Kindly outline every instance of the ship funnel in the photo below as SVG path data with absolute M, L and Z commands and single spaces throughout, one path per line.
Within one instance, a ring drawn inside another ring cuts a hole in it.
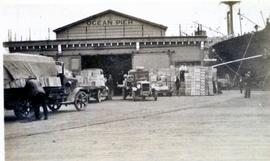
M 240 1 L 222 1 L 221 3 L 228 5 L 230 10 L 227 12 L 227 29 L 228 35 L 234 35 L 233 24 L 233 5 L 238 4 L 236 3 L 240 3 Z

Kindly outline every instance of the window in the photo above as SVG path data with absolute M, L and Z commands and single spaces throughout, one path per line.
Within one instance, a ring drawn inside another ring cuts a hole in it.
M 146 45 L 151 45 L 151 42 L 146 42 Z

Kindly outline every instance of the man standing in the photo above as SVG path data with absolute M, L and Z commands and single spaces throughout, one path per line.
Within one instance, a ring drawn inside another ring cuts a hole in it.
M 42 106 L 43 107 L 44 119 L 45 120 L 49 119 L 48 118 L 48 112 L 47 107 L 45 102 L 46 96 L 45 92 L 41 84 L 37 79 L 31 78 L 30 79 L 26 81 L 25 89 L 32 103 L 33 108 L 35 115 L 36 120 L 39 120 L 40 118 L 40 106 Z
M 239 87 L 241 95 L 243 91 L 243 87 L 244 85 L 242 76 L 240 76 L 239 83 Z
M 109 91 L 108 96 L 108 100 L 112 100 L 114 86 L 113 79 L 111 74 L 110 73 L 107 81 L 106 84 L 107 88 L 108 86 Z
M 177 75 L 175 84 L 176 88 L 176 95 L 179 96 L 179 95 L 180 81 L 178 76 Z
M 244 97 L 246 98 L 250 98 L 251 92 L 251 82 L 252 84 L 251 80 L 252 82 L 251 77 L 251 72 L 249 71 L 245 74 L 244 81 L 245 95 Z

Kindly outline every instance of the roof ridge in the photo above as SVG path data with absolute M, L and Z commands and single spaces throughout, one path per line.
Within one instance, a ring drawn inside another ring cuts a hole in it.
M 57 33 L 58 32 L 59 32 L 68 28 L 74 26 L 90 19 L 94 19 L 100 16 L 105 15 L 109 13 L 113 13 L 119 15 L 123 16 L 121 17 L 126 17 L 132 19 L 142 22 L 153 25 L 153 26 L 157 26 L 166 30 L 167 28 L 168 27 L 160 24 L 159 24 L 146 20 L 139 18 L 123 13 L 110 9 L 106 10 L 102 12 L 92 15 L 82 19 L 69 24 L 65 25 L 54 30 L 53 31 Z

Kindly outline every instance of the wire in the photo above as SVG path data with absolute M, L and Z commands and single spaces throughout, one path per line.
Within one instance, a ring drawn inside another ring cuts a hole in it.
M 240 76 L 240 74 L 236 72 L 236 71 L 232 69 L 232 66 L 231 68 L 229 64 L 224 65 L 229 69 L 235 74 L 239 76 Z M 222 59 L 219 55 L 217 55 L 219 60 L 224 63 L 224 61 Z
M 243 58 L 245 58 L 250 45 L 252 39 L 254 34 L 252 33 L 251 32 L 251 36 L 248 43 L 244 53 L 242 57 Z M 240 65 L 238 66 L 237 73 L 238 73 L 240 69 L 243 62 L 244 61 L 240 61 Z M 233 84 L 234 84 L 236 77 L 236 75 L 235 75 L 233 80 Z

